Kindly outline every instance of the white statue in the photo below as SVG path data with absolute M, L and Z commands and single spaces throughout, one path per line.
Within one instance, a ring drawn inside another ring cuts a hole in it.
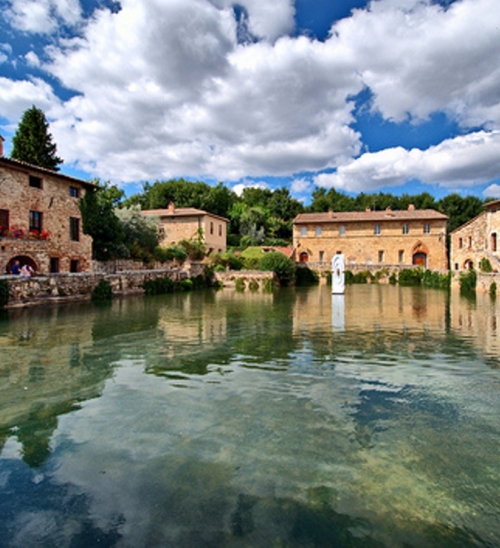
M 344 294 L 345 290 L 345 265 L 344 256 L 341 254 L 335 254 L 332 259 L 332 294 Z

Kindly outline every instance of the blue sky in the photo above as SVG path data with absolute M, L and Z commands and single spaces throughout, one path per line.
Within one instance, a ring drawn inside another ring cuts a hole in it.
M 221 181 L 238 191 L 247 186 L 289 187 L 293 195 L 307 203 L 313 189 L 319 186 L 354 194 L 361 192 L 417 193 L 427 191 L 439 198 L 452 192 L 500 199 L 500 27 L 495 0 L 238 0 L 123 0 L 0 0 L 0 132 L 5 138 L 5 154 L 10 154 L 12 136 L 24 111 L 34 104 L 45 112 L 60 155 L 64 158 L 63 172 L 85 178 L 98 178 L 118 184 L 129 194 L 141 190 L 142 182 L 181 177 L 213 183 Z

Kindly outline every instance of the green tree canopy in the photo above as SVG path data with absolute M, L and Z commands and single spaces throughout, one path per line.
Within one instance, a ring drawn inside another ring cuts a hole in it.
M 64 161 L 56 155 L 57 149 L 56 145 L 52 140 L 52 135 L 48 132 L 49 125 L 42 110 L 34 106 L 25 111 L 13 138 L 13 148 L 11 154 L 11 158 L 15 159 L 48 169 L 55 171 L 59 171 L 58 165 Z
M 88 190 L 80 201 L 80 208 L 82 215 L 82 228 L 84 233 L 93 237 L 93 257 L 97 260 L 108 260 L 128 256 L 128 249 L 123 245 L 124 235 L 121 223 L 114 210 L 115 202 L 120 191 L 108 183 L 103 184 L 98 182 L 98 187 L 94 190 Z

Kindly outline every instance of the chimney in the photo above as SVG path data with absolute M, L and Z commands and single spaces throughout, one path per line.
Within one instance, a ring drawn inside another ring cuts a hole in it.
M 372 209 L 368 206 L 369 207 L 366 207 L 365 211 L 368 212 L 372 211 L 370 210 Z
M 414 204 L 409 204 L 408 207 L 408 211 L 414 211 L 415 209 L 415 208 Z
M 3 143 L 5 139 L 4 139 L 1 134 L 0 137 L 0 157 L 4 156 L 3 155 Z
M 171 214 L 175 214 L 175 204 L 172 202 L 170 202 L 168 206 L 168 212 Z
M 391 212 L 392 210 L 390 206 L 389 205 L 386 209 L 386 212 Z

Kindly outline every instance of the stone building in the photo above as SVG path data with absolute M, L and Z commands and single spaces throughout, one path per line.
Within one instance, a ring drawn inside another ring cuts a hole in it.
M 141 213 L 145 216 L 153 216 L 159 218 L 163 235 L 160 244 L 164 248 L 183 240 L 196 239 L 201 235 L 206 246 L 208 253 L 218 253 L 225 252 L 226 248 L 227 230 L 228 219 L 194 208 L 176 208 L 174 204 L 170 203 L 167 209 L 145 210 Z
M 488 259 L 495 271 L 500 271 L 500 251 L 498 245 L 498 236 L 500 233 L 500 200 L 496 200 L 485 204 L 483 212 L 451 233 L 450 256 L 451 268 L 456 271 L 475 268 L 479 271 L 479 266 L 482 259 Z
M 94 184 L 20 161 L 3 157 L 0 150 L 0 273 L 9 273 L 11 266 L 15 260 L 31 266 L 37 273 L 46 273 L 92 271 L 92 238 L 82 233 L 81 213 L 79 207 L 79 200 Z
M 293 222 L 293 242 L 297 261 L 321 263 L 330 262 L 334 254 L 344 254 L 347 268 L 351 265 L 370 265 L 408 267 L 416 265 L 435 270 L 446 270 L 448 266 L 446 247 L 446 228 L 447 216 L 434 210 L 418 210 L 410 205 L 407 211 L 393 211 L 389 209 L 383 211 L 308 213 L 298 215 Z

